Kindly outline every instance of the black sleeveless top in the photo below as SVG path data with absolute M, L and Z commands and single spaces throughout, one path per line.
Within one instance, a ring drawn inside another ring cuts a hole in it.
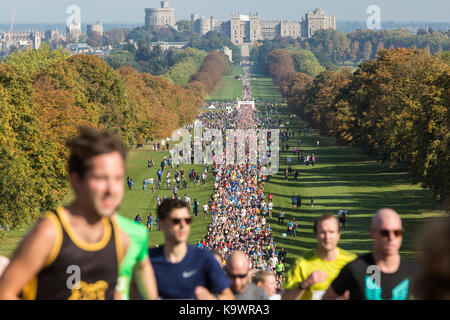
M 22 298 L 28 300 L 43 300 L 47 299 L 62 300 L 114 300 L 114 292 L 118 277 L 118 272 L 122 251 L 117 224 L 107 217 L 103 218 L 104 228 L 103 238 L 98 242 L 94 244 L 83 242 L 75 233 L 70 226 L 63 208 L 59 207 L 56 211 L 47 213 L 46 217 L 50 218 L 58 231 L 54 247 L 43 268 L 27 285 L 22 292 Z

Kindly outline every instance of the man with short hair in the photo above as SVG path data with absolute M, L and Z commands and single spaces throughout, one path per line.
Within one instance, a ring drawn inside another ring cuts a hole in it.
M 22 241 L 14 253 L 10 263 L 0 280 L 0 299 L 18 299 L 20 294 L 25 299 L 42 300 L 47 299 L 68 300 L 91 299 L 108 300 L 120 298 L 116 290 L 119 267 L 128 249 L 129 239 L 125 232 L 121 230 L 113 217 L 122 201 L 124 193 L 125 167 L 126 150 L 117 137 L 88 127 L 82 127 L 78 136 L 67 142 L 70 152 L 68 166 L 71 184 L 75 194 L 75 200 L 67 207 L 60 206 L 44 215 Z
M 165 299 L 233 299 L 232 293 L 229 287 L 230 283 L 224 272 L 212 253 L 208 250 L 204 250 L 188 244 L 187 241 L 190 231 L 190 225 L 192 221 L 189 211 L 189 207 L 184 201 L 175 199 L 166 199 L 157 210 L 157 214 L 160 219 L 161 228 L 164 234 L 165 242 L 163 246 L 149 250 L 149 254 L 154 270 L 158 287 L 158 291 L 160 298 Z
M 340 238 L 340 230 L 338 221 L 332 214 L 325 214 L 315 220 L 313 229 L 317 244 L 316 248 L 307 252 L 297 260 L 288 273 L 287 281 L 284 285 L 286 290 L 283 295 L 283 299 L 288 300 L 320 300 L 322 296 L 336 277 L 341 269 L 349 262 L 355 259 L 356 255 L 336 247 Z
M 401 257 L 399 252 L 402 242 L 402 238 L 403 232 L 401 219 L 397 212 L 389 208 L 384 208 L 377 211 L 372 220 L 370 234 L 374 241 L 374 248 L 372 252 L 360 256 L 355 260 L 347 264 L 332 283 L 322 299 L 336 299 L 344 295 L 345 291 L 349 291 L 349 298 L 352 300 L 405 300 L 410 297 L 414 284 L 416 267 L 414 263 Z
M 269 296 L 263 289 L 258 287 L 254 284 L 250 282 L 249 271 L 249 262 L 247 256 L 243 252 L 239 251 L 234 251 L 229 258 L 225 267 L 225 270 L 231 282 L 231 289 L 233 292 L 236 300 L 268 300 Z

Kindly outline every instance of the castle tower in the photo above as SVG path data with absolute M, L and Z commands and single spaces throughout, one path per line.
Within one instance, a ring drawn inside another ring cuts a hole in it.
M 174 9 L 169 7 L 169 1 L 161 1 L 161 8 L 149 8 L 145 9 L 145 26 L 163 26 L 168 25 L 176 28 L 176 24 L 174 14 Z

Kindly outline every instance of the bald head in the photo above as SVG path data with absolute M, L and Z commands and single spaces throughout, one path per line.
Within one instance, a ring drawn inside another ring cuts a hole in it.
M 402 225 L 401 219 L 397 212 L 392 209 L 388 208 L 382 208 L 377 211 L 373 217 L 371 221 L 371 228 L 374 229 L 382 229 L 387 226 L 389 228 L 393 227 L 401 229 Z
M 249 273 L 249 264 L 248 259 L 246 255 L 240 251 L 233 252 L 228 261 L 226 267 L 226 271 L 230 279 L 231 284 L 230 288 L 234 294 L 239 294 L 245 291 L 248 285 L 250 279 L 248 275 Z
M 231 269 L 248 270 L 249 264 L 247 257 L 243 252 L 239 251 L 234 251 L 228 260 L 227 267 L 229 271 Z
M 397 212 L 389 208 L 383 208 L 378 210 L 372 219 L 371 232 L 371 237 L 375 240 L 374 247 L 374 254 L 379 257 L 398 256 L 402 241 L 402 234 L 403 232 L 401 219 Z

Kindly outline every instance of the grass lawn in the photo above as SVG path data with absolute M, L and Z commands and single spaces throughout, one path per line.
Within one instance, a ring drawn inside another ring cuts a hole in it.
M 221 82 L 215 92 L 215 93 L 207 97 L 207 100 L 215 101 L 216 100 L 234 100 L 237 98 L 242 96 L 242 80 L 235 79 L 235 76 L 242 75 L 243 69 L 241 66 L 233 66 L 233 70 L 231 75 L 223 76 Z
M 149 144 L 141 148 L 130 151 L 127 157 L 127 176 L 129 176 L 134 180 L 135 184 L 132 191 L 129 190 L 124 180 L 125 190 L 125 195 L 119 213 L 131 219 L 135 218 L 136 214 L 140 214 L 144 225 L 146 218 L 150 213 L 156 217 L 156 195 L 172 197 L 172 191 L 167 189 L 165 181 L 165 176 L 167 168 L 164 171 L 161 189 L 156 189 L 154 194 L 151 190 L 151 185 L 148 185 L 146 191 L 143 190 L 142 183 L 144 179 L 152 178 L 157 179 L 156 171 L 160 168 L 160 163 L 164 156 L 170 154 L 166 151 L 152 151 L 152 146 Z M 194 220 L 191 233 L 189 239 L 190 243 L 196 243 L 197 240 L 201 240 L 206 233 L 206 229 L 211 220 L 209 215 L 207 220 L 203 216 L 203 210 L 201 206 L 208 201 L 213 189 L 213 184 L 210 170 L 206 185 L 198 187 L 187 178 L 188 182 L 187 189 L 179 188 L 179 195 L 183 198 L 185 193 L 190 195 L 192 203 L 195 197 L 200 202 L 199 214 Z M 0 246 L 0 255 L 4 255 L 10 257 L 19 242 L 30 228 L 29 226 L 19 230 L 11 231 L 7 231 L 5 236 Z M 164 242 L 162 232 L 157 232 L 155 223 L 153 230 L 150 234 L 150 239 L 149 246 L 154 247 L 155 244 L 161 244 Z M 181 165 L 187 175 L 188 171 L 192 168 L 201 173 L 204 168 L 202 165 Z M 154 161 L 156 167 L 150 168 L 147 167 L 147 161 L 150 156 Z M 176 165 L 174 169 L 169 168 L 172 178 Z
M 274 102 L 281 102 L 282 100 L 278 87 L 274 85 L 271 78 L 265 75 L 260 72 L 251 73 L 251 82 L 253 98 L 256 100 L 260 100 Z
M 278 248 L 284 247 L 287 251 L 287 265 L 292 264 L 304 251 L 316 247 L 312 228 L 314 219 L 323 213 L 332 213 L 336 215 L 339 209 L 347 209 L 349 214 L 346 227 L 342 232 L 339 246 L 357 254 L 368 252 L 372 249 L 373 243 L 369 234 L 370 220 L 375 211 L 383 207 L 391 207 L 401 215 L 405 231 L 401 254 L 412 258 L 416 256 L 418 236 L 427 222 L 446 216 L 443 206 L 432 198 L 432 192 L 417 185 L 411 185 L 411 175 L 402 168 L 397 167 L 391 168 L 385 163 L 378 162 L 358 148 L 337 146 L 334 138 L 320 136 L 315 129 L 305 137 L 303 132 L 299 138 L 298 130 L 307 126 L 300 121 L 290 119 L 287 106 L 283 104 L 279 109 L 284 127 L 296 132 L 295 138 L 289 139 L 290 150 L 301 138 L 303 151 L 309 154 L 314 153 L 316 157 L 316 165 L 307 167 L 293 156 L 293 152 L 280 152 L 280 170 L 265 187 L 265 194 L 271 192 L 274 196 L 274 214 L 270 222 Z M 278 90 L 269 77 L 256 73 L 251 76 L 257 79 L 252 82 L 254 99 L 274 100 L 274 92 Z M 281 208 L 285 209 L 285 223 L 291 217 L 295 217 L 299 226 L 296 238 L 283 237 L 282 233 L 287 233 L 286 226 L 277 225 L 278 215 Z M 286 181 L 284 177 L 284 169 L 288 166 L 287 157 L 292 158 L 292 168 L 299 171 L 299 181 L 293 181 L 293 175 Z M 292 208 L 291 197 L 299 194 L 303 197 L 301 209 Z M 310 204 L 310 197 L 314 197 L 314 208 Z M 318 139 L 321 147 L 315 147 Z

